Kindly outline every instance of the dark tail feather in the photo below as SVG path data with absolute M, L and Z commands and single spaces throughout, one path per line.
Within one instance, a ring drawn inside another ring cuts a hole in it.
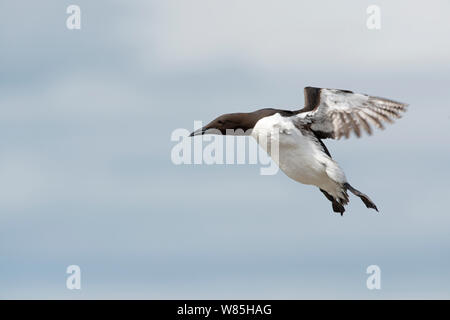
M 361 199 L 366 206 L 367 208 L 371 208 L 376 210 L 378 212 L 377 206 L 373 203 L 373 202 L 367 195 L 352 187 L 349 183 L 345 183 L 344 185 L 344 189 L 345 188 Z
M 328 193 L 325 190 L 321 189 L 320 190 L 325 196 L 328 200 L 332 202 L 332 207 L 334 212 L 340 213 L 341 215 L 342 216 L 345 211 L 345 209 L 343 205 L 341 203 L 337 202 L 335 198 L 334 198 Z

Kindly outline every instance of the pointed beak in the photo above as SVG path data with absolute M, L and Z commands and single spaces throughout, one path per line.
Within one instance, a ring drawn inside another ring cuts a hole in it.
M 196 130 L 189 135 L 190 137 L 198 135 L 203 135 L 205 132 L 206 131 L 205 128 L 201 128 L 201 129 Z

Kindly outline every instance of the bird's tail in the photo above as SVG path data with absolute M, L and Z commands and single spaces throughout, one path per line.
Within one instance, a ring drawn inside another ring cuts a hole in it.
M 345 211 L 345 209 L 344 204 L 345 206 L 348 202 L 348 196 L 345 190 L 344 193 L 347 197 L 347 201 L 339 199 L 334 198 L 333 196 L 326 191 L 322 189 L 319 190 L 325 195 L 325 196 L 328 200 L 332 202 L 332 207 L 334 212 L 340 213 L 341 215 L 342 216 Z

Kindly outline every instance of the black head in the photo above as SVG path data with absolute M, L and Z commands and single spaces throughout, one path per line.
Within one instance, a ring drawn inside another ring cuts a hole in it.
M 262 109 L 257 111 L 249 113 L 237 113 L 225 114 L 218 117 L 202 128 L 195 131 L 190 134 L 190 136 L 200 135 L 207 134 L 220 134 L 224 135 L 228 134 L 243 135 L 249 132 L 261 118 L 266 117 L 272 115 L 276 113 L 280 113 L 283 115 L 291 115 L 291 111 L 280 110 L 276 109 Z

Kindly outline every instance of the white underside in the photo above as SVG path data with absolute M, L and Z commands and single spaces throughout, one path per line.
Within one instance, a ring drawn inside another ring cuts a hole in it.
M 336 162 L 329 157 L 321 148 L 317 143 L 307 136 L 302 135 L 301 131 L 295 127 L 290 118 L 283 117 L 278 113 L 272 116 L 260 119 L 256 124 L 252 132 L 252 136 L 257 140 L 260 145 L 272 158 L 286 175 L 292 179 L 301 183 L 309 185 L 314 185 L 326 191 L 335 198 L 342 198 L 343 189 L 342 184 L 346 182 L 345 174 Z

